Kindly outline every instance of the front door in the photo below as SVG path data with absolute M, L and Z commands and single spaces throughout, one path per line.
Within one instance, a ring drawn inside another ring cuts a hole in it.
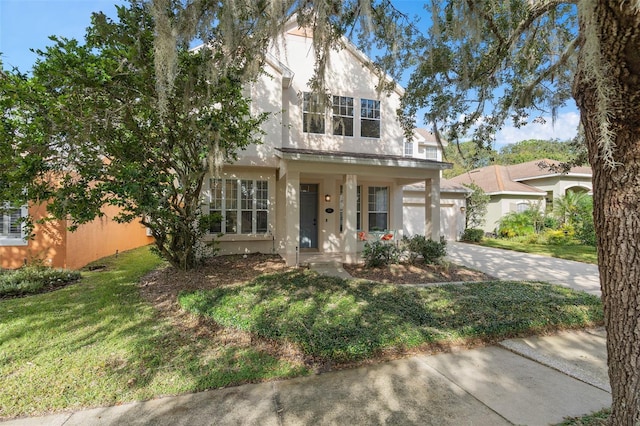
M 300 184 L 300 248 L 313 249 L 317 249 L 318 243 L 318 188 L 318 184 Z

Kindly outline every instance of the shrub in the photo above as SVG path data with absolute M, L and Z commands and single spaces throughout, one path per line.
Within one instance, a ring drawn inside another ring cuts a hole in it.
M 365 265 L 368 267 L 376 267 L 385 266 L 392 263 L 398 263 L 400 255 L 400 251 L 392 244 L 379 241 L 375 241 L 371 242 L 366 242 L 362 254 L 365 261 Z
M 466 228 L 463 233 L 461 237 L 462 242 L 463 241 L 474 242 L 480 242 L 482 239 L 484 235 L 484 231 L 482 229 L 474 228 Z
M 442 257 L 446 256 L 446 241 L 442 237 L 438 243 L 429 238 L 429 239 L 422 235 L 415 235 L 408 240 L 407 249 L 409 252 L 409 258 L 413 261 L 420 255 L 422 256 L 425 263 L 430 264 L 439 262 Z
M 572 226 L 564 224 L 560 229 L 554 230 L 547 230 L 545 234 L 548 244 L 557 245 L 561 245 L 569 243 L 574 238 L 575 232 Z
M 27 266 L 14 271 L 6 271 L 0 274 L 0 296 L 16 296 L 37 293 L 47 288 L 57 287 L 80 279 L 80 272 L 61 269 L 54 269 L 37 265 L 35 266 Z
M 501 237 L 506 238 L 510 238 L 532 234 L 536 231 L 532 219 L 531 214 L 524 212 L 519 213 L 511 212 L 501 218 L 497 230 L 497 234 Z

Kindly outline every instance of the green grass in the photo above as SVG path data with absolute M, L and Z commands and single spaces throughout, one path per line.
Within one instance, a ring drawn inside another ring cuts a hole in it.
M 0 301 L 0 417 L 37 415 L 52 411 L 67 410 L 147 399 L 163 395 L 189 392 L 279 377 L 287 377 L 306 373 L 303 368 L 284 362 L 258 350 L 228 346 L 212 348 L 205 339 L 181 334 L 140 297 L 137 283 L 141 276 L 159 266 L 162 262 L 145 247 L 121 254 L 118 258 L 105 259 L 106 270 L 101 272 L 84 272 L 81 281 L 50 293 Z
M 581 417 L 569 418 L 562 422 L 556 426 L 604 426 L 608 425 L 608 421 L 611 413 L 611 409 L 606 409 Z
M 266 338 L 290 342 L 297 345 L 309 356 L 340 362 L 363 360 L 387 351 L 403 350 L 431 344 L 440 345 L 480 339 L 492 341 L 509 337 L 566 328 L 592 326 L 601 323 L 603 318 L 601 302 L 597 297 L 563 287 L 540 283 L 501 282 L 472 283 L 461 285 L 447 285 L 420 289 L 374 283 L 361 280 L 346 281 L 336 278 L 320 276 L 310 272 L 288 272 L 260 277 L 243 285 L 182 294 L 178 298 L 182 307 L 194 313 L 210 317 L 221 325 L 247 331 Z
M 535 244 L 506 239 L 483 239 L 479 244 L 484 246 L 511 250 L 542 255 L 586 263 L 597 264 L 597 253 L 595 247 L 577 244 L 556 245 L 544 244 Z

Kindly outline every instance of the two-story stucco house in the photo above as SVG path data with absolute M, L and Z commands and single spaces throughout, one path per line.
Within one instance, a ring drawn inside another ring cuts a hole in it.
M 363 244 L 362 238 L 375 238 L 376 231 L 389 231 L 399 238 L 404 229 L 403 196 L 405 185 L 422 184 L 423 226 L 418 226 L 427 236 L 437 239 L 440 235 L 440 171 L 451 166 L 436 158 L 407 156 L 402 129 L 396 115 L 404 89 L 398 86 L 389 94 L 376 89 L 379 80 L 365 56 L 346 40 L 342 50 L 332 50 L 326 73 L 329 107 L 323 109 L 308 85 L 313 73 L 314 55 L 311 36 L 292 22 L 268 56 L 263 74 L 250 88 L 254 111 L 275 113 L 264 126 L 266 135 L 263 143 L 241 152 L 237 163 L 224 166 L 217 176 L 211 176 L 204 191 L 205 210 L 222 213 L 223 221 L 211 234 L 222 233 L 219 246 L 221 253 L 272 252 L 281 254 L 288 264 L 298 264 L 301 253 L 310 252 L 339 256 L 347 263 L 355 262 Z

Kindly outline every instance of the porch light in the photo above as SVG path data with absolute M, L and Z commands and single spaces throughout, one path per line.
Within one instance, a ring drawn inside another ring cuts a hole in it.
M 465 212 L 466 208 L 463 206 L 460 207 L 460 211 L 463 215 Z
M 331 200 L 331 196 L 328 194 L 326 194 L 324 198 L 326 202 L 330 202 Z

